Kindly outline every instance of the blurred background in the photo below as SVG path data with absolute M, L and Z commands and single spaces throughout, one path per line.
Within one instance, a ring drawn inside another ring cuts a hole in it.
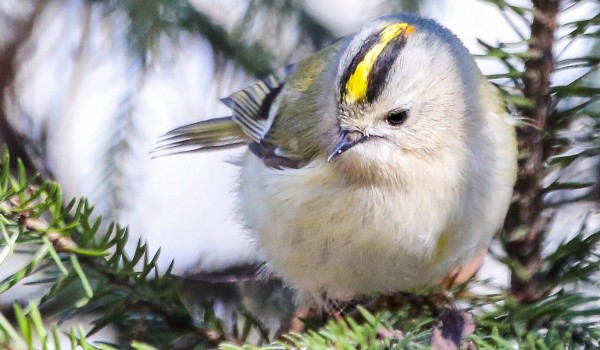
M 94 206 L 96 214 L 130 227 L 130 235 L 146 239 L 152 251 L 161 248 L 160 266 L 165 267 L 175 258 L 175 273 L 207 272 L 260 261 L 236 218 L 234 202 L 237 168 L 231 164 L 244 150 L 240 149 L 219 152 L 152 158 L 150 153 L 158 137 L 176 126 L 230 113 L 218 100 L 270 73 L 272 69 L 292 63 L 354 31 L 365 22 L 377 16 L 402 10 L 417 11 L 436 19 L 456 33 L 473 53 L 481 52 L 475 37 L 491 42 L 518 40 L 516 35 L 493 6 L 474 0 L 446 1 L 316 1 L 282 1 L 264 0 L 242 1 L 186 1 L 180 0 L 118 1 L 59 0 L 47 1 L 14 0 L 1 2 L 0 36 L 3 95 L 3 135 L 30 160 L 32 168 L 62 184 L 66 202 L 73 197 L 87 197 Z M 491 74 L 495 68 L 483 60 L 482 69 Z
M 244 149 L 170 156 L 152 159 L 151 152 L 159 136 L 179 125 L 230 113 L 218 100 L 278 68 L 294 62 L 354 31 L 365 22 L 379 15 L 403 11 L 417 12 L 435 19 L 454 32 L 473 54 L 484 53 L 481 43 L 516 42 L 529 35 L 527 23 L 506 21 L 507 14 L 489 2 L 474 0 L 297 0 L 145 0 L 3 0 L 0 4 L 0 143 L 7 142 L 13 154 L 26 158 L 30 170 L 60 182 L 67 202 L 73 197 L 87 197 L 106 224 L 113 220 L 130 227 L 132 250 L 138 237 L 148 242 L 150 250 L 162 249 L 158 264 L 164 268 L 174 259 L 174 272 L 179 275 L 198 276 L 259 263 L 262 259 L 255 252 L 235 214 L 235 195 L 237 168 L 232 164 Z M 561 210 L 548 237 L 548 246 L 578 232 L 579 224 L 590 211 L 597 212 L 596 194 Z M 565 23 L 599 12 L 596 1 L 580 1 L 559 18 Z M 487 259 L 480 276 L 505 286 L 509 279 L 506 268 L 492 259 Z M 589 42 L 583 41 L 558 44 L 556 49 L 564 59 L 594 49 Z M 598 160 L 591 158 L 572 171 L 579 181 L 596 181 Z M 566 132 L 573 139 L 590 132 L 597 124 L 592 118 L 575 119 Z M 501 73 L 505 68 L 498 63 L 483 59 L 477 61 L 485 74 Z M 576 70 L 553 76 L 557 82 L 567 82 L 579 76 Z M 4 302 L 11 302 L 29 292 L 17 291 L 2 296 Z M 598 225 L 600 218 L 593 214 L 589 225 Z

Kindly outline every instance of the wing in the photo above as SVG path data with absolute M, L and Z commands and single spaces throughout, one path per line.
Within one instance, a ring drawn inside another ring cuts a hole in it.
M 225 104 L 232 109 L 232 117 L 215 118 L 183 126 L 167 132 L 159 141 L 158 147 L 153 151 L 156 156 L 229 148 L 247 145 L 253 141 L 259 143 L 271 127 L 276 113 L 269 113 L 272 104 L 281 89 L 293 66 L 289 66 L 252 85 L 221 100 Z
M 293 65 L 290 65 L 254 84 L 221 100 L 225 104 L 232 109 L 232 120 L 240 126 L 243 132 L 255 142 L 260 143 L 268 132 L 273 122 L 276 113 L 270 113 L 272 105 L 293 69 Z
M 157 151 L 162 155 L 162 151 L 173 153 L 191 152 L 249 145 L 249 150 L 262 160 L 266 166 L 274 168 L 300 168 L 314 158 L 319 151 L 319 140 L 315 128 L 319 121 L 320 116 L 317 106 L 318 94 L 334 92 L 322 90 L 322 83 L 331 84 L 323 75 L 329 62 L 332 73 L 335 67 L 330 58 L 341 47 L 339 42 L 312 55 L 296 64 L 284 68 L 256 83 L 223 99 L 222 102 L 232 109 L 232 116 L 202 121 L 173 130 L 165 135 Z M 286 125 L 284 129 L 276 126 Z
M 168 132 L 159 139 L 158 145 L 152 152 L 155 157 L 167 155 L 228 148 L 246 145 L 251 142 L 240 128 L 238 124 L 233 121 L 231 117 L 225 117 L 202 121 L 177 128 Z

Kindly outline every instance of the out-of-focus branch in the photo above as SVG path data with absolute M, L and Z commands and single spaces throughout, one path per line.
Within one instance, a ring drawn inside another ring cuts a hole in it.
M 34 15 L 28 20 L 16 23 L 16 34 L 12 41 L 0 52 L 0 107 L 4 106 L 4 97 L 8 90 L 6 88 L 13 78 L 14 71 L 13 68 L 13 63 L 19 44 L 30 35 L 35 17 L 39 12 L 42 3 L 39 0 L 35 5 Z M 15 159 L 19 158 L 23 160 L 29 169 L 32 168 L 29 158 L 23 146 L 22 141 L 15 134 L 8 122 L 6 117 L 4 108 L 0 108 L 0 147 L 5 145 L 9 148 Z M 13 161 L 10 166 L 14 167 L 17 163 Z

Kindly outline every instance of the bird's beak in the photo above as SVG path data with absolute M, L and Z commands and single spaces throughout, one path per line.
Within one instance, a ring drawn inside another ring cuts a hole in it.
M 336 158 L 343 153 L 352 147 L 366 139 L 366 136 L 362 133 L 358 131 L 341 130 L 337 138 L 336 137 L 337 142 L 330 152 L 327 161 L 329 162 Z

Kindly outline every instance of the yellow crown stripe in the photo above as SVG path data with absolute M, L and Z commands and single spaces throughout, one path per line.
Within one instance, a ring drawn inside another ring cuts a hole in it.
M 379 35 L 379 42 L 372 47 L 365 55 L 362 61 L 357 66 L 355 70 L 346 83 L 346 88 L 345 99 L 347 103 L 355 103 L 363 99 L 366 95 L 368 87 L 368 77 L 379 56 L 386 46 L 394 39 L 401 35 L 409 35 L 414 31 L 414 27 L 406 23 L 394 23 L 384 28 Z

